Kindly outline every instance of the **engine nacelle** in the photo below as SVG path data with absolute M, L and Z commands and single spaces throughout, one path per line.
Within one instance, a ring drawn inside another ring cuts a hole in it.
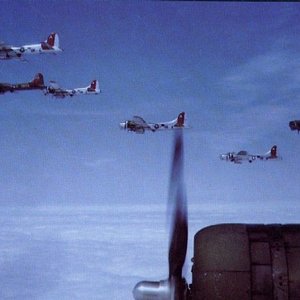
M 299 269 L 300 257 L 300 224 L 283 225 L 277 224 L 266 225 L 260 224 L 220 224 L 203 228 L 195 235 L 194 244 L 192 295 L 192 300 L 246 300 L 269 299 L 300 299 L 300 273 Z

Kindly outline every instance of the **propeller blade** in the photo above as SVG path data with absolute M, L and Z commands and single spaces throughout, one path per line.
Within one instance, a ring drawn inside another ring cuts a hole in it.
M 169 278 L 174 277 L 178 279 L 182 279 L 182 271 L 185 260 L 187 249 L 188 234 L 187 211 L 186 197 L 184 188 L 183 177 L 183 143 L 182 130 L 175 131 L 175 146 L 171 174 L 169 197 L 169 203 L 173 208 L 173 219 L 171 231 L 171 236 L 169 248 Z
M 168 209 L 172 208 L 172 223 L 169 248 L 169 276 L 167 280 L 157 281 L 158 282 L 145 281 L 139 282 L 134 288 L 133 295 L 136 300 L 180 300 L 187 299 L 188 287 L 186 282 L 182 275 L 182 270 L 184 265 L 187 249 L 188 232 L 186 199 L 183 180 L 183 139 L 181 130 L 176 130 L 175 135 L 175 144 L 171 173 L 168 204 Z

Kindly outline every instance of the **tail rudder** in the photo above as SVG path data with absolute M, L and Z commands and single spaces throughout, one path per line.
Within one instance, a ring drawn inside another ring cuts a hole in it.
M 277 158 L 277 146 L 275 145 L 271 148 L 270 152 L 271 158 Z
M 99 93 L 100 91 L 99 85 L 99 81 L 97 80 L 93 80 L 88 88 L 87 88 L 89 92 Z
M 33 86 L 44 86 L 44 78 L 42 74 L 41 73 L 37 73 L 34 78 L 31 82 Z
M 44 42 L 42 42 L 42 48 L 45 49 L 49 49 L 54 48 L 58 49 L 59 47 L 59 38 L 58 34 L 57 34 L 53 32 L 52 32 Z
M 178 116 L 177 118 L 176 127 L 184 127 L 185 125 L 185 121 L 186 117 L 185 116 L 185 112 L 181 112 Z

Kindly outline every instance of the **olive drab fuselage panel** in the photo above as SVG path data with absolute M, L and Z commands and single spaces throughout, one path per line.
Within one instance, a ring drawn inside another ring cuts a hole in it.
M 300 225 L 283 225 L 275 224 L 271 225 L 249 224 L 221 224 L 207 227 L 199 231 L 194 238 L 194 253 L 192 275 L 192 290 L 193 300 L 261 300 L 265 299 L 290 300 L 300 299 Z

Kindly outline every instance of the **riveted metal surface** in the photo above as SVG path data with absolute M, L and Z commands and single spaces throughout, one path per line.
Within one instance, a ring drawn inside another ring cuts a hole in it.
M 263 295 L 269 297 L 269 299 L 272 298 L 273 294 L 272 273 L 272 269 L 270 265 L 253 265 L 251 271 L 251 279 L 252 284 L 251 288 L 252 292 L 252 295 Z
M 248 234 L 247 236 L 246 226 L 242 225 L 221 224 L 223 225 L 210 226 L 198 232 L 195 237 L 194 244 L 194 269 L 198 269 L 205 270 L 205 272 L 218 270 L 219 271 L 250 271 L 249 253 Z
M 272 260 L 272 266 L 273 270 L 272 271 L 273 283 L 274 299 L 281 300 L 288 300 L 288 295 L 289 291 L 288 286 L 288 275 L 287 268 L 286 253 L 284 245 L 283 240 L 278 238 L 274 241 L 270 241 L 270 245 Z
M 297 300 L 295 299 L 299 300 L 300 298 L 300 247 L 294 247 L 288 249 L 287 254 L 288 269 L 289 277 L 289 293 L 290 299 Z
M 250 247 L 252 262 L 252 264 L 267 265 L 269 265 L 271 262 L 270 251 L 269 247 L 269 243 L 265 242 L 251 242 Z
M 223 224 L 223 225 L 210 226 L 197 233 L 195 237 L 194 248 L 193 283 L 193 299 L 220 300 L 251 300 L 250 296 L 251 286 L 248 236 L 246 226 L 242 225 Z
M 199 299 L 204 300 L 250 300 L 250 292 L 251 288 L 250 283 L 250 272 L 207 272 L 205 273 L 198 273 L 197 278 L 198 283 L 194 286 L 194 278 L 193 281 L 193 300 Z
M 273 300 L 300 300 L 300 225 L 296 224 L 290 225 L 283 225 L 273 224 L 269 225 L 253 224 L 221 224 L 202 229 L 195 235 L 194 248 L 194 257 L 192 291 L 193 300 Z

